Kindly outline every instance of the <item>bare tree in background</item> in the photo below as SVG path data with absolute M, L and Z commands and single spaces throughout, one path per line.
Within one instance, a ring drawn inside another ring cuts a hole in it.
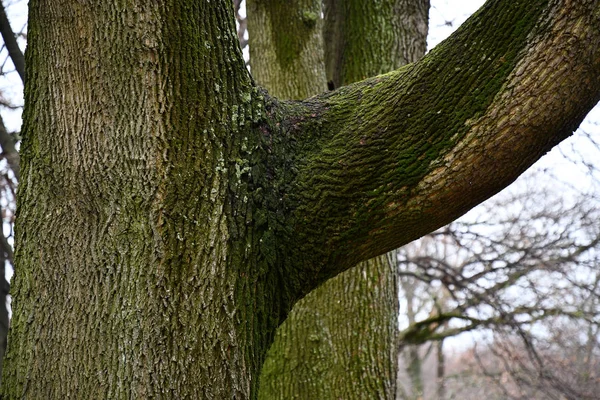
M 408 317 L 407 326 L 402 335 L 406 359 L 404 363 L 412 392 L 418 394 L 423 391 L 423 364 L 431 341 L 439 341 L 466 331 L 494 332 L 494 345 L 485 349 L 502 360 L 504 376 L 511 375 L 511 386 L 505 390 L 517 388 L 540 392 L 551 398 L 590 398 L 597 388 L 597 345 L 600 320 L 598 302 L 599 295 L 597 266 L 600 262 L 600 240 L 598 199 L 587 193 L 568 200 L 550 190 L 540 191 L 539 182 L 484 204 L 475 219 L 462 219 L 400 250 L 400 271 Z M 444 378 L 438 384 L 438 398 L 444 398 Z M 430 384 L 427 398 L 435 398 Z M 414 307 L 415 300 L 419 303 L 416 319 Z M 456 392 L 457 380 L 453 379 L 452 390 Z M 444 298 L 440 302 L 440 293 L 448 293 Z
M 1 150 L 0 157 L 0 207 L 1 215 L 0 244 L 0 377 L 1 375 L 3 358 L 6 347 L 6 339 L 8 331 L 9 319 L 8 304 L 9 284 L 5 278 L 7 264 L 13 269 L 13 253 L 11 244 L 15 210 L 15 193 L 20 174 L 19 159 L 17 148 L 18 132 L 9 132 L 1 116 L 0 117 L 0 146 Z M 23 52 L 17 40 L 18 36 L 23 35 L 23 31 L 15 33 L 10 25 L 4 4 L 0 2 L 0 33 L 3 43 L 0 54 L 5 54 L 5 58 L 0 65 L 0 75 L 17 74 L 23 84 L 25 76 L 25 68 Z M 0 93 L 0 107 L 9 108 L 20 107 L 3 98 Z M 5 229 L 10 229 L 7 236 Z

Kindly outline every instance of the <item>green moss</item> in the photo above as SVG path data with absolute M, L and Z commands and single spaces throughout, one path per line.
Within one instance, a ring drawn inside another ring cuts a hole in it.
M 298 213 L 311 216 L 314 226 L 327 227 L 321 231 L 302 232 L 303 239 L 335 244 L 338 257 L 347 257 L 355 251 L 353 238 L 364 238 L 374 233 L 365 229 L 385 229 L 387 193 L 401 205 L 410 198 L 410 193 L 469 130 L 468 120 L 476 119 L 485 112 L 503 86 L 519 59 L 530 35 L 545 8 L 547 0 L 537 0 L 534 5 L 529 1 L 506 2 L 492 1 L 466 23 L 449 39 L 435 49 L 422 61 L 394 72 L 344 87 L 304 103 L 306 115 L 296 117 L 302 137 L 299 146 L 299 170 L 306 171 L 299 175 L 295 184 L 301 188 Z M 340 227 L 332 221 L 348 221 L 348 228 L 342 232 L 329 230 L 330 226 Z M 482 19 L 493 22 L 492 26 L 481 24 Z M 389 154 L 396 154 L 391 163 Z M 313 197 L 318 203 L 311 202 Z

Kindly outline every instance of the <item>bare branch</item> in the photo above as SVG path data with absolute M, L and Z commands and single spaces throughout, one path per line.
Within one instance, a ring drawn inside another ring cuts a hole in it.
M 8 52 L 23 83 L 25 83 L 25 62 L 23 53 L 18 45 L 15 35 L 11 27 L 3 4 L 0 1 L 0 33 L 3 39 Z

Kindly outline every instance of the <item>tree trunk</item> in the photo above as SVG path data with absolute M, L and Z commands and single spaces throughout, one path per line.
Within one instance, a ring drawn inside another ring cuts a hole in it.
M 395 398 L 397 371 L 397 333 L 398 299 L 394 253 L 362 264 L 332 279 L 300 301 L 277 332 L 275 341 L 269 352 L 261 378 L 260 399 L 318 398 L 323 399 L 350 398 Z M 286 41 L 286 37 L 298 31 L 297 26 L 306 29 L 301 23 L 305 14 L 320 13 L 321 0 L 306 2 L 248 2 L 247 13 L 250 42 L 250 61 L 254 78 L 271 93 L 283 98 L 298 99 L 322 92 L 325 85 L 325 67 L 321 55 L 323 51 L 323 35 L 298 35 Z M 399 0 L 394 2 L 384 1 L 373 1 L 366 4 L 361 1 L 345 2 L 347 10 L 341 6 L 339 10 L 328 9 L 328 26 L 338 20 L 336 36 L 338 52 L 344 53 L 356 36 L 365 34 L 370 47 L 379 48 L 378 52 L 368 52 L 360 58 L 330 58 L 331 69 L 338 71 L 355 71 L 357 76 L 371 76 L 397 68 L 409 61 L 414 62 L 423 55 L 426 49 L 428 14 L 428 1 L 408 5 Z M 272 44 L 282 40 L 289 44 L 295 40 L 300 51 L 293 51 L 295 61 L 287 63 L 277 56 L 281 50 Z M 321 18 L 313 26 L 321 28 Z M 383 18 L 376 18 L 377 13 L 382 13 Z M 349 20 L 340 23 L 341 17 Z
M 270 94 L 279 98 L 300 100 L 327 91 L 325 72 L 323 37 L 322 33 L 323 23 L 321 16 L 321 0 L 246 0 L 251 70 L 253 76 L 259 84 L 268 90 Z
M 261 376 L 260 399 L 393 399 L 395 395 L 397 363 L 396 348 L 398 304 L 394 271 L 384 255 L 365 262 L 327 282 L 298 303 L 282 326 L 278 329 L 275 341 L 268 354 Z
M 84 4 L 70 1 L 29 1 L 30 12 L 27 84 L 22 153 L 23 177 L 19 191 L 19 221 L 17 231 L 17 270 L 14 287 L 14 317 L 3 386 L 4 398 L 56 399 L 61 398 L 111 399 L 139 398 L 215 399 L 255 397 L 259 370 L 275 329 L 286 313 L 286 286 L 273 284 L 278 274 L 262 256 L 260 229 L 248 229 L 252 214 L 247 166 L 240 161 L 261 155 L 255 141 L 263 135 L 247 128 L 264 113 L 262 95 L 252 87 L 239 48 L 228 1 L 199 2 L 175 1 L 165 2 L 127 1 Z
M 7 339 L 10 323 L 7 302 L 10 286 L 8 282 L 5 278 L 5 270 L 9 257 L 7 257 L 7 252 L 3 245 L 7 245 L 10 250 L 8 243 L 2 243 L 0 246 L 0 376 L 2 372 L 3 362 L 7 343 Z M 3 242 L 7 242 L 2 235 L 0 239 Z M 0 380 L 0 386 L 1 384 L 1 378 Z
M 413 345 L 406 345 L 401 342 L 399 348 L 403 348 L 407 374 L 410 381 L 410 399 L 417 400 L 422 399 L 424 395 L 423 368 L 423 358 L 421 350 L 421 346 Z M 400 284 L 402 288 L 403 295 L 406 302 L 406 317 L 408 321 L 408 325 L 411 326 L 416 322 L 417 314 L 420 310 L 419 303 L 415 287 L 410 280 L 404 276 L 400 278 Z
M 436 344 L 437 365 L 436 372 L 436 376 L 437 400 L 444 400 L 446 397 L 445 379 L 446 381 L 445 372 L 445 357 L 443 347 L 444 340 L 440 339 Z
M 252 84 L 239 51 L 230 0 L 204 2 L 123 0 L 83 3 L 64 0 L 30 0 L 21 176 L 16 234 L 14 310 L 2 385 L 3 399 L 109 398 L 250 399 L 258 397 L 258 375 L 275 330 L 295 302 L 326 280 L 360 262 L 400 246 L 448 222 L 506 186 L 555 144 L 569 135 L 600 97 L 600 5 L 597 1 L 535 0 L 491 0 L 448 40 L 417 64 L 301 102 L 277 102 Z
M 421 58 L 426 50 L 426 42 L 428 30 L 428 19 L 430 0 L 382 0 L 372 1 L 350 0 L 324 0 L 325 36 L 327 77 L 330 88 L 338 88 L 344 85 L 391 71 Z

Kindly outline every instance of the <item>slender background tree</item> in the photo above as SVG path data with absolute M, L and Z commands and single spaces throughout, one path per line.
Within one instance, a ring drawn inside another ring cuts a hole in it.
M 7 274 L 6 268 L 13 270 L 12 227 L 14 222 L 15 208 L 16 187 L 20 176 L 19 159 L 17 148 L 19 137 L 18 132 L 11 132 L 4 123 L 4 119 L 0 115 L 0 147 L 2 151 L 0 166 L 0 208 L 1 212 L 0 247 L 0 376 L 1 374 L 9 323 L 9 308 L 8 304 L 9 284 L 5 278 Z M 5 58 L 0 66 L 0 76 L 7 77 L 13 81 L 17 81 L 13 86 L 22 87 L 24 76 L 24 56 L 17 39 L 23 37 L 23 26 L 17 32 L 11 27 L 4 4 L 0 2 L 0 34 L 3 44 L 1 53 Z M 0 92 L 0 108 L 12 110 L 21 108 L 18 99 L 16 104 L 10 97 Z M 11 78 L 16 74 L 19 78 Z

